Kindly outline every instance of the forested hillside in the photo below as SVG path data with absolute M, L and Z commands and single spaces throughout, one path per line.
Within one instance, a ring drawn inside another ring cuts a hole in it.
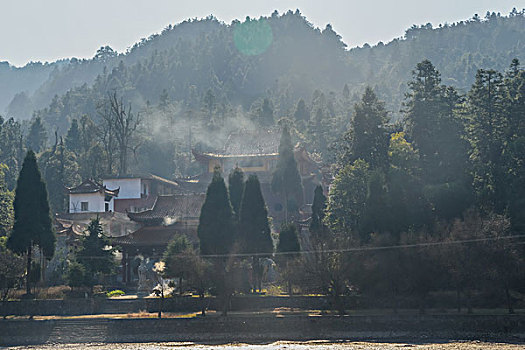
M 166 28 L 160 33 L 138 42 L 124 54 L 118 54 L 109 47 L 101 48 L 92 59 L 67 61 L 45 65 L 33 64 L 17 69 L 3 65 L 0 69 L 0 110 L 6 108 L 7 115 L 22 119 L 31 119 L 33 109 L 44 119 L 48 128 L 59 127 L 59 133 L 64 133 L 71 119 L 86 114 L 92 114 L 97 100 L 115 88 L 138 108 L 142 108 L 147 102 L 157 103 L 163 95 L 170 101 L 182 101 L 190 108 L 200 107 L 201 101 L 209 89 L 220 103 L 235 106 L 240 105 L 246 110 L 259 99 L 270 98 L 278 117 L 290 115 L 298 99 L 303 98 L 309 103 L 315 90 L 340 93 L 346 83 L 352 95 L 361 95 L 365 85 L 373 85 L 395 117 L 399 111 L 411 70 L 416 63 L 429 58 L 442 73 L 443 81 L 462 90 L 467 90 L 472 83 L 476 71 L 480 68 L 504 69 L 513 58 L 523 59 L 525 52 L 525 19 L 522 12 L 513 12 L 507 16 L 488 13 L 484 19 L 475 16 L 469 20 L 433 29 L 431 25 L 414 26 L 407 30 L 404 38 L 396 39 L 389 43 L 347 50 L 346 46 L 330 26 L 322 30 L 314 27 L 298 12 L 291 12 L 281 15 L 274 13 L 270 17 L 226 24 L 212 17 L 200 20 L 191 20 Z

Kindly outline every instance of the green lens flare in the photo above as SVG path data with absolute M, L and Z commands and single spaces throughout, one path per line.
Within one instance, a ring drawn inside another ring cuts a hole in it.
M 250 56 L 259 55 L 265 52 L 273 42 L 273 35 L 272 30 L 266 19 L 254 20 L 247 19 L 244 23 L 235 24 L 233 36 L 234 43 L 239 52 L 245 55 Z

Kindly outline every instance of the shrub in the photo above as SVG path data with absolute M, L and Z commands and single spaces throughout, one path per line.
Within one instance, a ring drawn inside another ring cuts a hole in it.
M 106 292 L 106 296 L 109 298 L 110 297 L 120 296 L 125 295 L 125 292 L 121 290 L 114 290 L 112 291 L 111 291 L 107 293 Z

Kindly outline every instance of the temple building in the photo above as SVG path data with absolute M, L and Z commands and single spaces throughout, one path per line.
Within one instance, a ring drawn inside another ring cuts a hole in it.
M 152 208 L 138 213 L 127 212 L 129 219 L 141 226 L 138 230 L 123 236 L 112 239 L 112 243 L 119 248 L 122 254 L 122 282 L 128 284 L 136 282 L 138 278 L 137 269 L 139 265 L 137 257 L 159 260 L 169 242 L 177 235 L 181 234 L 186 236 L 190 242 L 198 243 L 197 230 L 201 208 L 205 199 L 205 194 L 179 194 L 177 195 L 158 196 Z
M 92 179 L 87 179 L 79 185 L 75 187 L 67 188 L 69 196 L 69 213 L 78 213 L 95 212 L 99 213 L 104 212 L 110 212 L 114 211 L 114 198 L 119 195 L 119 187 L 112 190 Z
M 194 179 L 177 181 L 182 187 L 195 191 L 204 192 L 211 180 L 212 174 L 216 167 L 221 167 L 225 177 L 236 167 L 241 168 L 246 176 L 253 174 L 257 175 L 261 184 L 261 188 L 270 214 L 275 219 L 279 219 L 283 214 L 283 208 L 282 199 L 271 191 L 271 179 L 277 163 L 281 133 L 280 129 L 250 131 L 244 130 L 230 134 L 222 150 L 214 152 L 200 152 L 196 150 L 192 151 L 196 160 L 202 164 L 203 173 Z M 307 206 L 312 203 L 315 186 L 321 183 L 322 179 L 319 162 L 314 160 L 304 147 L 299 144 L 295 146 L 294 153 L 298 168 L 303 184 L 305 204 Z

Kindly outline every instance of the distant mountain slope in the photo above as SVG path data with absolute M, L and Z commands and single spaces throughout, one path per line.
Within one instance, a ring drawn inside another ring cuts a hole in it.
M 465 90 L 470 86 L 478 68 L 505 69 L 513 58 L 525 59 L 525 19 L 523 11 L 504 16 L 489 14 L 482 20 L 478 17 L 448 26 L 433 28 L 429 25 L 410 28 L 403 39 L 396 39 L 389 43 L 347 50 L 337 34 L 328 26 L 323 30 L 314 27 L 298 11 L 254 20 L 224 24 L 211 17 L 202 20 L 188 21 L 167 28 L 161 33 L 142 40 L 126 53 L 118 55 L 109 48 L 104 48 L 91 60 L 73 60 L 50 72 L 42 68 L 34 72 L 27 66 L 21 69 L 18 76 L 27 75 L 30 81 L 20 85 L 20 91 L 27 90 L 27 97 L 12 100 L 8 107 L 8 113 L 20 118 L 29 118 L 27 106 L 33 106 L 49 125 L 59 126 L 62 131 L 66 130 L 70 119 L 86 113 L 94 116 L 97 101 L 114 88 L 137 106 L 158 102 L 161 97 L 174 101 L 182 101 L 190 108 L 199 107 L 206 92 L 210 90 L 220 103 L 234 105 L 240 104 L 247 110 L 254 101 L 264 97 L 270 98 L 278 115 L 288 115 L 300 97 L 309 101 L 315 90 L 340 92 L 347 83 L 351 93 L 357 96 L 366 85 L 373 85 L 395 114 L 399 110 L 410 74 L 416 63 L 426 58 L 430 59 L 442 73 L 443 82 Z M 257 52 L 260 47 L 244 49 L 242 44 L 256 45 L 269 42 L 267 49 Z M 6 84 L 0 79 L 0 94 L 6 90 Z M 0 109 L 7 106 L 4 100 L 0 100 Z

